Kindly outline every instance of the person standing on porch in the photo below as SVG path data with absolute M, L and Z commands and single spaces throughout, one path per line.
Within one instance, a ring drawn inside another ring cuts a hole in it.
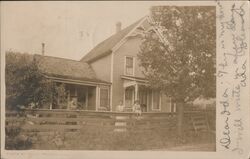
M 116 107 L 116 111 L 119 112 L 123 112 L 124 111 L 124 107 L 122 99 L 119 103 L 120 104 Z
M 76 110 L 77 108 L 77 99 L 76 98 L 72 98 L 69 104 L 69 108 L 72 110 Z
M 136 100 L 134 106 L 133 105 L 133 110 L 136 114 L 138 116 L 136 117 L 141 116 L 142 110 L 141 112 L 141 107 L 139 103 L 139 100 Z

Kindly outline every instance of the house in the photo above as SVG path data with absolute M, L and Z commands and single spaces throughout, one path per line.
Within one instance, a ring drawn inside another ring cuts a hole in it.
M 145 78 L 142 67 L 140 67 L 137 55 L 139 52 L 142 41 L 143 32 L 152 31 L 162 40 L 164 40 L 159 32 L 151 22 L 150 17 L 144 17 L 133 24 L 121 30 L 121 23 L 116 23 L 116 33 L 96 46 L 79 61 L 70 60 L 45 56 L 37 56 L 38 63 L 47 77 L 58 83 L 64 83 L 68 92 L 68 103 L 73 100 L 84 105 L 81 107 L 86 110 L 115 111 L 121 100 L 125 106 L 125 111 L 132 111 L 132 107 L 135 101 L 138 100 L 142 107 L 144 112 L 170 112 L 175 111 L 175 104 L 171 102 L 171 99 L 158 90 L 154 90 L 149 87 L 148 82 Z
M 64 84 L 67 96 L 67 102 L 61 101 L 59 97 L 57 104 L 52 106 L 52 108 L 57 109 L 70 108 L 70 102 L 74 101 L 79 105 L 81 109 L 88 110 L 97 110 L 96 106 L 99 98 L 97 93 L 99 86 L 109 88 L 111 83 L 97 78 L 95 73 L 88 63 L 67 59 L 55 57 L 40 55 L 34 55 L 34 59 L 38 65 L 38 67 L 43 74 L 44 74 L 46 78 L 50 79 L 56 84 Z

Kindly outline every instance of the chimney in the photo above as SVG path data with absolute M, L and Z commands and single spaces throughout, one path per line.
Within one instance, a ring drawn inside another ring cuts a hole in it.
M 122 23 L 121 22 L 117 22 L 116 25 L 116 33 L 120 32 L 122 27 Z
M 44 57 L 45 53 L 45 43 L 42 43 L 42 54 Z

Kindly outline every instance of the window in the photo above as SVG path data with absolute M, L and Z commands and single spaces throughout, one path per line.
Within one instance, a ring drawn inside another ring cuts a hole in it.
M 153 101 L 152 99 L 153 103 L 153 108 L 151 109 L 156 110 L 160 110 L 160 92 L 158 91 L 153 91 L 153 96 L 152 94 Z
M 134 75 L 134 58 L 132 57 L 126 57 L 125 60 L 125 74 L 128 75 Z
M 104 107 L 109 108 L 109 89 L 107 88 L 100 88 L 100 107 Z

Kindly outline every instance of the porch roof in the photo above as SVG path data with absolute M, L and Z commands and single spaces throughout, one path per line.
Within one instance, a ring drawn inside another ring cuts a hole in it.
M 140 77 L 131 76 L 121 75 L 121 78 L 124 79 L 138 82 L 144 83 L 148 83 L 148 80 L 144 78 Z
M 34 58 L 35 61 L 38 65 L 39 70 L 43 73 L 48 77 L 52 79 L 61 79 L 65 81 L 73 81 L 75 80 L 79 82 L 86 82 L 99 83 L 110 84 L 109 82 L 101 80 L 97 78 L 95 73 L 92 69 L 90 65 L 84 62 L 61 58 L 49 56 L 35 55 Z

